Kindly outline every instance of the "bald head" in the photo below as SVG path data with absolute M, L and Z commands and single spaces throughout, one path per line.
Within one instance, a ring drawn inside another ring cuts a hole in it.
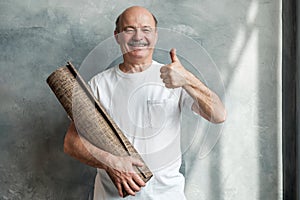
M 147 20 L 146 18 L 150 18 L 156 28 L 158 22 L 155 16 L 149 11 L 146 8 L 138 6 L 133 6 L 128 8 L 121 13 L 116 20 L 115 24 L 116 26 L 115 31 L 119 33 L 122 32 L 122 28 L 123 24 L 126 24 L 126 21 L 129 19 L 135 18 L 137 20 L 142 21 L 146 19 Z

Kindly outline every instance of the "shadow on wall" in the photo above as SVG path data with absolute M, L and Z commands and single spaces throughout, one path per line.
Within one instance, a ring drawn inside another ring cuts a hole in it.
M 251 102 L 243 102 L 251 108 L 250 115 L 244 116 L 240 116 L 247 118 L 247 122 L 252 128 L 253 144 L 255 146 L 249 146 L 248 153 L 254 151 L 253 158 L 245 156 L 245 159 L 252 159 L 258 165 L 244 171 L 252 170 L 254 177 L 249 176 L 248 179 L 256 179 L 253 185 L 255 193 L 254 194 L 256 199 L 281 199 L 281 178 L 282 174 L 281 159 L 281 96 L 280 92 L 281 84 L 281 75 L 280 71 L 281 67 L 280 31 L 280 0 L 267 10 L 269 5 L 255 0 L 251 0 L 249 4 L 244 24 L 238 27 L 235 41 L 229 55 L 229 64 L 233 66 L 233 70 L 229 73 L 232 76 L 225 76 L 229 79 L 225 81 L 226 86 L 230 91 L 231 77 L 237 75 L 239 76 L 239 68 L 243 68 L 247 67 L 244 72 L 249 72 L 247 76 L 243 76 L 244 81 L 239 81 L 244 88 L 248 84 L 248 89 L 253 90 L 249 94 L 254 96 L 243 96 L 246 98 L 252 98 Z M 247 134 L 247 131 L 243 131 L 239 134 Z
M 205 158 L 200 158 L 197 152 L 201 151 L 202 139 L 196 140 L 184 156 L 185 164 L 182 170 L 186 175 L 186 192 L 188 199 L 281 199 L 281 172 L 281 118 L 280 85 L 281 81 L 280 72 L 280 20 L 280 1 L 272 4 L 252 0 L 245 2 L 235 2 L 233 7 L 238 8 L 235 12 L 228 15 L 219 23 L 215 22 L 212 36 L 207 36 L 211 41 L 207 41 L 216 46 L 206 47 L 214 59 L 218 60 L 220 72 L 223 76 L 226 93 L 226 105 L 228 113 L 228 118 L 224 125 L 223 134 L 219 142 Z M 224 5 L 223 10 L 229 10 L 229 5 Z M 224 31 L 226 35 L 220 35 L 219 29 Z M 224 52 L 217 52 L 220 45 Z M 227 58 L 227 61 L 221 61 L 222 57 Z M 207 45 L 204 39 L 203 40 L 204 46 Z M 204 169 L 205 173 L 200 171 Z
M 1 48 L 0 55 L 0 72 L 1 76 L 0 83 L 1 101 L 0 108 L 1 112 L 0 121 L 0 159 L 0 199 L 86 199 L 88 193 L 92 192 L 94 170 L 79 163 L 70 158 L 63 153 L 63 140 L 68 124 L 67 116 L 50 90 L 45 81 L 48 75 L 60 64 L 70 59 L 70 55 L 84 55 L 88 52 L 86 43 L 81 49 L 80 43 L 74 41 L 78 35 L 66 32 L 62 33 L 58 30 L 60 26 L 56 18 L 51 18 L 46 4 L 41 1 L 29 8 L 24 2 L 14 4 L 7 2 L 1 2 L 0 43 Z M 62 17 L 57 9 L 56 17 L 61 19 L 60 23 L 65 22 L 64 26 L 71 24 L 68 20 Z M 79 50 L 73 49 L 76 43 Z

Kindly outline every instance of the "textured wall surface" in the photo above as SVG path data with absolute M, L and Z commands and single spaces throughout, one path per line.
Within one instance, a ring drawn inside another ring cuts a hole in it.
M 222 134 L 216 135 L 214 147 L 206 155 L 199 154 L 202 140 L 195 140 L 184 155 L 184 164 L 182 171 L 186 177 L 186 194 L 189 200 L 203 200 L 236 199 L 251 200 L 255 199 L 268 200 L 281 199 L 281 99 L 281 42 L 280 21 L 281 9 L 279 0 L 224 0 L 220 1 L 194 0 L 179 1 L 167 0 L 163 2 L 153 1 L 116 1 L 42 0 L 37 1 L 27 0 L 0 0 L 0 7 L 0 122 L 0 199 L 63 199 L 88 199 L 93 189 L 93 179 L 96 171 L 63 154 L 63 140 L 69 121 L 64 111 L 50 90 L 45 81 L 49 74 L 70 59 L 76 66 L 80 66 L 84 59 L 94 47 L 113 34 L 115 17 L 125 8 L 131 5 L 141 5 L 150 9 L 158 18 L 160 27 L 171 29 L 185 34 L 203 46 L 215 62 L 224 83 L 225 93 L 224 99 L 228 114 L 227 122 L 219 126 L 212 126 L 211 130 L 222 130 Z

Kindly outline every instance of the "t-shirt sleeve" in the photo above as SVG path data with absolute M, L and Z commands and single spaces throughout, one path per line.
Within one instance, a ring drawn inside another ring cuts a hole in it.
M 97 80 L 96 82 L 97 77 L 96 76 L 94 77 L 89 81 L 88 80 L 88 84 L 92 92 L 95 97 L 95 98 L 99 100 L 100 98 L 98 90 Z
M 110 113 L 109 106 L 108 108 L 110 100 L 107 95 L 107 91 L 104 90 L 105 86 L 105 82 L 102 74 L 99 74 L 95 76 L 89 81 L 88 80 L 88 84 L 90 88 L 92 93 L 94 96 L 101 104 L 106 110 L 109 114 Z

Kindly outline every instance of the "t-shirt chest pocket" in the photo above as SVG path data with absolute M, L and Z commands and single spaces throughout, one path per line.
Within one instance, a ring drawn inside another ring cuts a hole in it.
M 168 120 L 172 120 L 172 117 L 176 117 L 176 112 L 178 112 L 178 105 L 177 105 L 175 100 L 171 99 L 162 99 L 158 100 L 152 99 L 148 99 L 147 102 L 147 111 L 149 123 L 149 126 L 152 128 L 161 128 L 166 124 Z

